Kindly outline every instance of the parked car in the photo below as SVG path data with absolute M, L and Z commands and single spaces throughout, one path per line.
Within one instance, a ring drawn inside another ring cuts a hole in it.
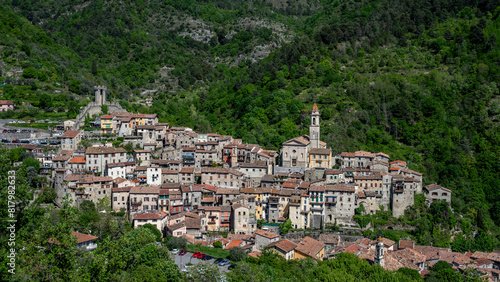
M 13 143 L 20 143 L 20 140 L 16 139 L 11 142 Z
M 187 250 L 186 249 L 182 249 L 179 253 L 180 256 L 182 256 L 186 254 L 187 252 Z
M 41 139 L 40 144 L 47 144 L 47 140 L 42 140 Z
M 50 141 L 50 143 L 48 144 L 53 145 L 58 145 L 57 141 Z
M 204 256 L 200 258 L 203 260 L 211 260 L 213 257 L 209 255 L 204 255 Z
M 9 130 L 5 129 L 1 132 L 3 133 L 7 133 L 8 131 Z
M 172 252 L 174 254 L 178 254 L 179 252 L 179 250 L 177 249 L 173 249 Z
M 229 259 L 225 259 L 219 263 L 219 266 L 223 266 L 228 265 L 230 264 L 230 260 Z
M 7 139 L 3 138 L 2 140 L 1 138 L 1 142 L 5 143 L 9 143 L 11 142 Z
M 218 264 L 224 260 L 223 258 L 219 258 L 215 259 L 214 263 Z
M 231 264 L 228 268 L 228 270 L 231 270 L 237 267 L 236 266 L 235 264 Z
M 19 142 L 23 143 L 28 144 L 31 142 L 27 139 L 24 139 Z
M 198 258 L 199 255 L 202 255 L 202 253 L 198 251 L 194 252 L 196 253 L 193 253 L 192 257 L 197 258 Z

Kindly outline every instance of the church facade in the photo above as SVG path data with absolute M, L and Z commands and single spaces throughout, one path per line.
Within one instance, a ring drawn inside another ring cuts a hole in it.
M 311 114 L 311 121 L 309 131 L 309 135 L 305 135 L 299 136 L 284 142 L 281 152 L 281 166 L 285 167 L 306 168 L 311 167 L 312 163 L 316 164 L 319 162 L 310 162 L 313 155 L 316 159 L 317 154 L 311 154 L 311 151 L 315 152 L 318 149 L 330 150 L 326 148 L 326 143 L 320 140 L 320 113 L 316 103 L 313 106 Z M 329 161 L 328 165 L 323 165 L 322 168 L 328 168 L 327 166 L 331 166 L 331 161 Z M 331 151 L 328 158 L 331 159 Z

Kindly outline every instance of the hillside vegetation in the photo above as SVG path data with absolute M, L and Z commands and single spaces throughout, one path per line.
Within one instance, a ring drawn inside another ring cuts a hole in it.
M 104 83 L 111 89 L 113 98 L 129 110 L 159 114 L 161 120 L 176 125 L 188 126 L 203 132 L 217 132 L 276 149 L 287 139 L 307 132 L 311 103 L 317 102 L 322 115 L 322 138 L 337 153 L 347 150 L 385 151 L 393 158 L 409 161 L 410 167 L 425 173 L 425 184 L 436 182 L 453 190 L 453 209 L 465 222 L 463 226 L 473 226 L 489 234 L 497 246 L 500 221 L 500 142 L 499 117 L 500 9 L 496 1 L 361 0 L 357 1 L 303 1 L 307 9 L 291 8 L 279 1 L 54 1 L 12 0 L 8 8 L 2 3 L 1 32 L 9 36 L 0 38 L 2 68 L 22 69 L 20 79 L 0 78 L 10 83 L 3 87 L 3 97 L 29 101 L 39 108 L 22 111 L 16 116 L 57 115 L 75 115 L 79 106 L 84 105 L 93 84 Z M 153 107 L 141 106 L 141 92 L 155 89 Z M 479 235 L 474 230 L 461 228 L 466 239 Z M 451 227 L 445 230 L 448 244 L 452 235 Z M 430 224 L 423 231 L 436 229 Z

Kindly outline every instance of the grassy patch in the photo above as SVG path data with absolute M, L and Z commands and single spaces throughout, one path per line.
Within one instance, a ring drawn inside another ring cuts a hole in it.
M 186 249 L 190 252 L 194 252 L 198 251 L 212 256 L 218 258 L 227 258 L 229 254 L 229 251 L 224 249 L 214 248 L 197 244 L 188 244 L 188 245 Z

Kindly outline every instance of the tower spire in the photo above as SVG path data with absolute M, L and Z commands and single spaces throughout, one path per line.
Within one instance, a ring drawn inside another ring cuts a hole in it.
M 309 136 L 311 144 L 311 148 L 319 148 L 320 130 L 320 115 L 318 107 L 316 103 L 313 104 L 311 115 L 310 136 Z

